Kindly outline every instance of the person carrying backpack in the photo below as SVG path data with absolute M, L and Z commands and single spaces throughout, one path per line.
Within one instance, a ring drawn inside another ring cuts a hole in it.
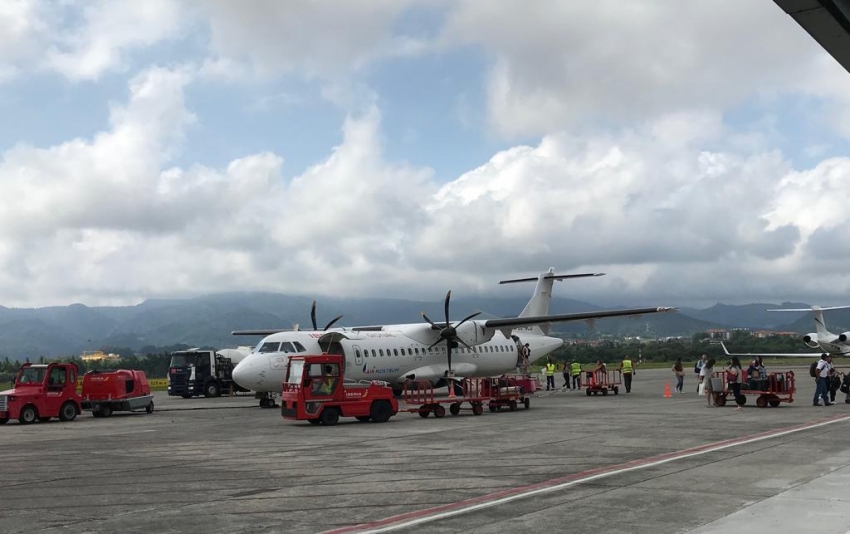
M 819 362 L 818 361 L 815 368 L 816 378 L 816 388 L 813 400 L 813 406 L 822 406 L 819 403 L 819 396 L 824 400 L 823 406 L 832 406 L 832 404 L 829 400 L 828 395 L 828 378 L 832 369 L 832 356 L 826 353 L 823 353 Z

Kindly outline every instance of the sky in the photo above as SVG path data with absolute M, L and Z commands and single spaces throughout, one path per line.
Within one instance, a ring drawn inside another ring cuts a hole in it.
M 825 305 L 850 304 L 850 210 L 846 210 L 850 172 L 850 75 L 771 0 L 695 0 L 687 2 L 595 0 L 563 2 L 410 0 L 328 1 L 147 0 L 143 2 L 5 0 L 0 3 L 0 306 L 131 305 L 152 298 L 183 298 L 231 291 L 260 291 L 309 296 L 382 297 L 440 301 L 450 288 L 455 296 L 517 296 L 532 288 L 496 285 L 500 279 L 538 274 L 554 267 L 558 273 L 605 272 L 606 276 L 557 284 L 554 295 L 605 305 L 688 306 L 791 301 Z

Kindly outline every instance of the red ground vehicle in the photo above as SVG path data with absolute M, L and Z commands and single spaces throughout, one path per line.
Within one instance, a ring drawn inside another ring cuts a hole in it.
M 621 372 L 618 370 L 612 370 L 608 371 L 589 371 L 585 373 L 586 377 L 585 386 L 587 396 L 596 395 L 600 392 L 604 397 L 611 390 L 616 396 L 619 392 L 619 386 L 621 383 Z
M 741 386 L 741 394 L 745 405 L 747 396 L 756 396 L 756 405 L 761 408 L 769 406 L 777 407 L 783 402 L 792 403 L 795 390 L 795 376 L 793 371 L 768 373 L 765 379 L 748 379 L 744 370 Z M 727 384 L 726 372 L 715 372 L 712 378 L 720 380 L 721 384 L 720 390 L 714 394 L 715 405 L 724 406 L 727 401 L 727 397 L 731 397 L 732 391 Z
M 503 376 L 505 377 L 492 378 L 488 380 L 485 393 L 489 393 L 491 398 L 488 403 L 488 409 L 492 412 L 498 411 L 502 408 L 506 407 L 511 411 L 516 411 L 519 404 L 523 405 L 525 409 L 530 409 L 530 401 L 529 392 L 522 386 L 520 381 L 516 378 L 511 376 Z
M 154 409 L 153 397 L 150 392 L 150 387 L 144 371 L 135 370 L 116 370 L 112 371 L 89 371 L 83 376 L 81 409 L 92 411 L 93 417 L 108 417 L 115 411 L 137 411 L 144 410 L 148 413 L 152 413 Z
M 398 404 L 393 395 L 392 388 L 384 382 L 376 381 L 346 382 L 344 378 L 345 358 L 339 355 L 324 354 L 309 356 L 289 356 L 285 378 L 282 387 L 282 416 L 287 419 L 306 420 L 313 424 L 336 425 L 340 417 L 354 417 L 360 421 L 386 422 L 389 418 L 398 413 Z
M 5 424 L 11 419 L 17 419 L 22 424 L 29 424 L 39 420 L 44 422 L 56 416 L 63 421 L 72 421 L 80 412 L 81 397 L 76 393 L 76 383 L 78 372 L 77 366 L 72 363 L 31 364 L 26 362 L 18 372 L 13 389 L 0 392 L 0 424 Z
M 466 378 L 454 380 L 453 394 L 444 396 L 436 396 L 431 381 L 423 380 L 405 380 L 402 394 L 404 401 L 403 411 L 416 412 L 423 418 L 427 418 L 432 412 L 436 418 L 444 417 L 446 412 L 445 404 L 449 406 L 449 412 L 453 415 L 458 415 L 462 409 L 470 409 L 474 415 L 481 415 L 483 411 L 483 405 L 492 399 L 492 388 L 490 384 L 490 379 Z M 468 403 L 470 408 L 463 408 L 463 403 Z

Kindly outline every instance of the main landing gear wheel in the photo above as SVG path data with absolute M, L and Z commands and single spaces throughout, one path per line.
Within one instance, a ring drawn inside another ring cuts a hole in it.
M 333 426 L 337 424 L 339 420 L 339 411 L 335 408 L 325 408 L 319 418 L 322 424 L 326 426 Z
M 472 409 L 473 414 L 477 416 L 482 414 L 483 412 L 483 404 L 477 402 L 473 404 Z
M 461 407 L 460 403 L 452 403 L 449 408 L 450 413 L 454 416 L 457 416 L 460 412 Z
M 445 416 L 446 411 L 444 406 L 442 405 L 436 405 L 434 409 L 434 416 L 437 418 L 441 418 Z

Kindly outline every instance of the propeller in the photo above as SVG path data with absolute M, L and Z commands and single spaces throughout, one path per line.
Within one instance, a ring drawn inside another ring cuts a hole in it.
M 458 337 L 457 330 L 462 324 L 480 314 L 481 312 L 471 314 L 455 325 L 451 324 L 449 317 L 451 290 L 448 290 L 445 300 L 445 323 L 443 326 L 436 324 L 428 318 L 424 312 L 421 313 L 422 317 L 430 324 L 433 330 L 439 330 L 439 334 L 440 338 L 431 345 L 429 349 L 439 344 L 440 342 L 445 341 L 447 346 L 448 375 L 452 376 L 452 348 L 458 344 L 462 345 L 471 351 L 475 350 Z
M 311 319 L 314 332 L 318 330 L 316 319 L 316 302 L 317 301 L 313 300 L 311 310 Z M 327 331 L 333 324 L 343 317 L 343 315 L 339 315 L 333 319 L 324 327 L 323 331 Z

